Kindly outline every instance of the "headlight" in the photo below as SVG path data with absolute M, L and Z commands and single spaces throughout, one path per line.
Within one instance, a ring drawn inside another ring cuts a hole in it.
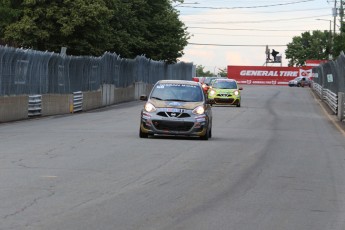
M 234 95 L 237 96 L 239 95 L 239 91 L 237 89 L 235 92 L 234 90 Z
M 200 115 L 204 114 L 205 110 L 203 106 L 199 106 L 195 108 L 192 112 L 193 114 L 197 114 Z
M 144 107 L 145 111 L 149 112 L 153 112 L 157 110 L 156 109 L 155 106 L 148 102 L 147 102 Z
M 209 94 L 212 96 L 216 94 L 217 93 L 213 90 L 210 90 Z
M 202 84 L 202 88 L 206 88 L 208 86 L 206 84 Z

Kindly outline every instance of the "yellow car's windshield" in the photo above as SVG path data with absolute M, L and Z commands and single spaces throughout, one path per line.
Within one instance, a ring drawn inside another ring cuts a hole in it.
M 235 81 L 216 81 L 212 86 L 213 88 L 226 89 L 237 89 L 237 85 Z

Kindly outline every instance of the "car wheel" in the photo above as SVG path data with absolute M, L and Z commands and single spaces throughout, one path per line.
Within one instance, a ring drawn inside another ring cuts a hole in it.
M 237 107 L 241 107 L 241 103 L 240 102 L 235 106 Z
M 210 130 L 209 130 L 207 131 L 206 131 L 205 135 L 201 136 L 200 137 L 201 140 L 208 140 L 210 136 L 209 137 L 210 133 Z
M 301 83 L 299 83 L 298 82 L 297 87 L 300 87 L 301 85 Z
M 148 133 L 145 133 L 140 130 L 142 129 L 139 129 L 139 137 L 142 138 L 148 138 Z

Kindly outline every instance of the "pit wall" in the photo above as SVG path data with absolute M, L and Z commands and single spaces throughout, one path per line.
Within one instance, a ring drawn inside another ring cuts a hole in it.
M 28 95 L 8 96 L 4 96 L 0 97 L 0 123 L 14 121 L 23 120 L 43 116 L 49 116 L 66 114 L 92 110 L 115 104 L 138 100 L 142 94 L 148 95 L 152 88 L 152 84 L 140 83 L 136 83 L 125 88 L 115 88 L 114 85 L 103 85 L 100 90 L 89 92 L 79 92 L 76 94 L 53 94 L 35 95 L 35 99 L 32 99 L 32 96 Z

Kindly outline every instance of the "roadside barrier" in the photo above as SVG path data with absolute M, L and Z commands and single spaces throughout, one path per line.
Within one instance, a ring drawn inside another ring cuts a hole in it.
M 29 96 L 28 107 L 28 116 L 31 117 L 37 116 L 41 116 L 42 104 L 42 95 L 31 95 Z
M 73 114 L 75 112 L 82 111 L 83 98 L 83 94 L 82 91 L 76 91 L 78 92 L 73 92 L 73 112 L 72 110 Z
M 332 92 L 331 90 L 327 89 L 323 89 L 323 96 L 325 101 L 335 114 L 337 114 L 338 108 L 338 95 Z
M 317 83 L 313 82 L 312 87 L 312 88 L 321 99 L 325 102 L 338 118 L 341 121 L 345 120 L 345 94 L 341 92 L 337 92 L 339 93 L 337 94 L 328 89 L 324 88 L 320 85 Z

